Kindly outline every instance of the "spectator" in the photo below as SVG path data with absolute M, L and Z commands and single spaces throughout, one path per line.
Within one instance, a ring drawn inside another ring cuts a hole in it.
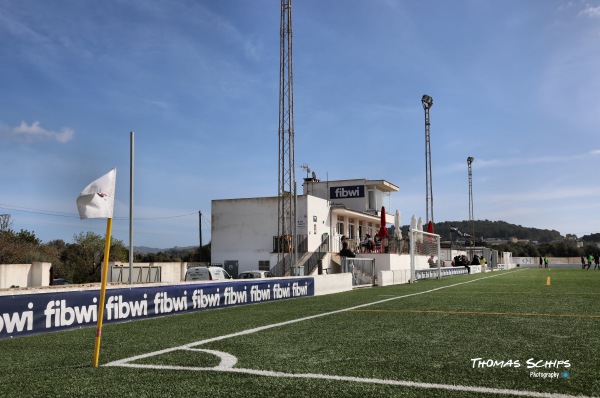
M 374 247 L 373 242 L 370 235 L 368 234 L 366 234 L 365 238 L 361 243 L 361 247 L 363 247 L 365 252 L 369 252 L 373 251 Z
M 355 258 L 356 257 L 353 251 L 348 248 L 348 242 L 346 241 L 343 242 L 343 247 L 339 254 L 340 256 L 345 257 Z

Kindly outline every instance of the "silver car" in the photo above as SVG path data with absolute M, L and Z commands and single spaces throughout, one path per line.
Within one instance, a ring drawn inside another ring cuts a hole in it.
M 268 278 L 272 276 L 269 271 L 254 270 L 252 271 L 244 271 L 238 274 L 237 280 L 238 279 L 263 279 Z

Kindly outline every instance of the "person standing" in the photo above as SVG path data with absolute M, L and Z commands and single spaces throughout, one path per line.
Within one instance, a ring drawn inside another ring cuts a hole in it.
M 539 259 L 539 264 L 538 268 L 542 268 L 543 260 L 542 256 L 540 256 Z
M 343 242 L 343 247 L 341 251 L 339 253 L 340 256 L 343 257 L 355 258 L 356 256 L 353 251 L 348 248 L 348 242 L 346 241 Z
M 547 257 L 548 256 L 544 256 L 544 268 L 548 268 L 548 265 L 549 261 Z
M 584 256 L 581 256 L 582 269 L 585 269 L 586 262 Z
M 595 264 L 594 269 L 600 269 L 600 257 L 598 253 L 594 254 L 594 262 Z

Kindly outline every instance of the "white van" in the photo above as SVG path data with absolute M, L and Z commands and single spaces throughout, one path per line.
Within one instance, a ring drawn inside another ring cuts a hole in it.
M 192 267 L 188 268 L 185 277 L 185 281 L 199 281 L 222 280 L 230 279 L 232 278 L 224 269 L 220 267 L 211 266 L 209 267 Z

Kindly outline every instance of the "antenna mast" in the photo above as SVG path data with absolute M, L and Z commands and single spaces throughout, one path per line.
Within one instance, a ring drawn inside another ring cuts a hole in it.
M 476 240 L 475 239 L 474 230 L 474 220 L 473 203 L 472 180 L 472 163 L 474 159 L 472 156 L 467 158 L 468 167 L 468 171 L 469 193 L 469 221 L 471 225 L 471 231 L 472 241 Z
M 431 164 L 430 130 L 430 118 L 429 113 L 433 103 L 432 97 L 428 95 L 423 95 L 422 102 L 425 114 L 425 146 L 426 168 L 426 222 L 428 225 L 430 221 L 432 225 L 434 224 L 433 207 L 432 173 Z
M 280 67 L 279 118 L 279 141 L 278 202 L 278 235 L 279 239 L 278 250 L 278 261 L 283 263 L 284 274 L 295 263 L 296 231 L 296 187 L 294 157 L 294 128 L 293 95 L 292 50 L 292 17 L 291 0 L 281 0 L 280 45 Z M 292 255 L 286 256 L 286 252 Z

